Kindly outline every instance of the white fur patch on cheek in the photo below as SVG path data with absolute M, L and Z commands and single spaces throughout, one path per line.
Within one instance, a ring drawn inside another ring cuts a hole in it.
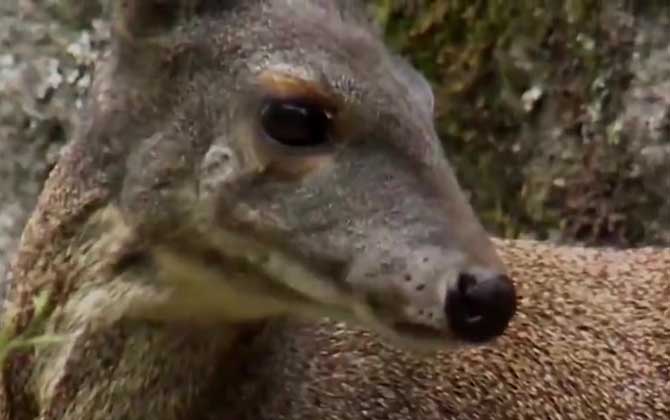
M 213 145 L 204 157 L 201 168 L 200 185 L 200 189 L 203 195 L 213 195 L 223 185 L 231 183 L 240 171 L 240 162 L 233 150 L 226 146 L 218 145 Z

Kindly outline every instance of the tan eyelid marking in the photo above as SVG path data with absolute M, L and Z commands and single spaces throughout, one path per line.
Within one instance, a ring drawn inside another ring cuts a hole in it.
M 310 101 L 324 108 L 334 120 L 333 133 L 339 133 L 339 126 L 337 122 L 338 102 L 338 96 L 325 90 L 318 82 L 307 80 L 285 72 L 273 70 L 266 70 L 258 76 L 257 80 L 266 94 L 276 98 L 297 99 Z M 327 167 L 333 162 L 331 154 L 299 155 L 293 156 L 286 154 L 279 157 L 266 146 L 256 144 L 256 152 L 263 163 L 262 172 L 286 181 L 294 181 L 302 179 Z
M 278 97 L 287 98 L 299 98 L 310 99 L 327 108 L 333 111 L 336 109 L 339 101 L 336 96 L 329 92 L 316 82 L 299 78 L 284 72 L 266 70 L 258 76 L 258 80 L 263 88 L 273 95 Z
M 352 120 L 351 107 L 345 105 L 344 99 L 336 93 L 329 91 L 316 81 L 303 78 L 289 73 L 285 71 L 271 70 L 266 70 L 259 75 L 257 79 L 261 87 L 269 94 L 278 98 L 293 98 L 297 99 L 310 100 L 322 107 L 332 119 L 333 123 L 333 134 L 335 139 L 339 139 L 347 137 L 352 132 Z

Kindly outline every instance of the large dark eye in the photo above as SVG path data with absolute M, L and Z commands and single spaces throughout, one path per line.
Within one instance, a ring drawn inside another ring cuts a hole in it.
M 261 121 L 262 127 L 266 134 L 277 142 L 286 146 L 297 147 L 312 147 L 324 145 L 328 142 L 331 125 L 331 118 L 327 111 L 321 106 L 303 101 L 297 100 L 288 100 L 270 99 L 265 102 L 261 110 Z

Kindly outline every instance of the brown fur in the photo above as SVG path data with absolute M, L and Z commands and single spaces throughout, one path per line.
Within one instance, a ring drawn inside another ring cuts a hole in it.
M 668 251 L 647 249 L 626 252 L 553 247 L 529 241 L 498 244 L 521 291 L 521 311 L 506 336 L 484 349 L 446 350 L 458 341 L 445 329 L 431 342 L 388 329 L 405 308 L 444 311 L 443 293 L 436 304 L 431 287 L 464 269 L 505 270 L 493 246 L 468 205 L 441 150 L 432 122 L 432 98 L 426 82 L 410 67 L 388 53 L 353 1 L 127 1 L 118 2 L 114 46 L 100 66 L 76 136 L 50 177 L 24 233 L 13 267 L 4 323 L 14 322 L 18 332 L 66 334 L 62 344 L 14 352 L 3 367 L 0 418 L 16 420 L 162 419 L 432 419 L 591 418 L 597 413 L 612 419 L 657 418 L 668 413 Z M 245 101 L 258 97 L 264 86 L 252 81 L 270 67 L 301 77 L 300 89 L 283 84 L 281 93 L 321 92 L 344 108 L 337 152 L 304 156 L 274 150 L 260 139 Z M 403 339 L 411 346 L 444 350 L 437 356 L 404 353 L 369 330 Z M 33 298 L 44 290 L 50 293 L 44 322 L 35 326 Z M 348 322 L 344 324 L 281 321 L 286 317 L 316 319 L 327 316 Z M 432 249 L 437 257 L 427 258 L 424 248 Z M 377 298 L 374 306 L 360 296 Z
M 286 325 L 269 328 L 254 344 L 239 353 L 246 355 L 245 369 L 232 387 L 226 387 L 227 400 L 212 407 L 235 406 L 239 410 L 236 419 L 329 419 L 467 420 L 556 419 L 585 420 L 666 419 L 670 417 L 670 251 L 648 248 L 623 251 L 555 246 L 529 241 L 503 241 L 498 246 L 519 282 L 520 312 L 506 334 L 490 346 L 420 358 L 388 346 L 368 332 L 350 329 L 341 324 L 326 322 L 318 324 Z M 214 408 L 212 419 L 227 418 Z
M 602 419 L 666 419 L 670 413 L 670 282 L 670 251 L 648 248 L 624 251 L 562 247 L 527 241 L 507 241 L 498 243 L 503 256 L 518 280 L 521 298 L 519 314 L 506 335 L 489 346 L 420 357 L 394 348 L 369 332 L 328 321 L 316 324 L 282 321 L 236 329 L 234 345 L 230 348 L 230 331 L 207 328 L 199 330 L 127 322 L 81 338 L 74 343 L 76 354 L 58 386 L 63 390 L 43 403 L 49 418 L 83 419 L 92 418 L 149 418 L 154 412 L 166 419 L 375 419 L 424 420 L 483 419 L 491 420 L 557 418 L 581 420 Z M 11 419 L 33 418 L 14 414 Z

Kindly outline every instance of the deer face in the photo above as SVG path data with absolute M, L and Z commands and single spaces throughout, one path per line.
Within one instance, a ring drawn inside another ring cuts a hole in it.
M 247 318 L 289 313 L 354 319 L 397 341 L 423 348 L 436 348 L 459 342 L 483 342 L 502 334 L 516 309 L 515 290 L 488 237 L 467 202 L 444 155 L 433 125 L 433 97 L 428 83 L 411 66 L 388 52 L 376 34 L 369 28 L 354 2 L 287 1 L 202 3 L 189 10 L 194 17 L 174 27 L 179 15 L 165 10 L 167 3 L 177 11 L 186 10 L 176 2 L 154 2 L 159 8 L 127 2 L 121 13 L 113 76 L 143 92 L 153 92 L 136 113 L 148 116 L 126 124 L 126 132 L 144 133 L 130 143 L 120 195 L 121 206 L 131 222 L 151 236 L 157 249 L 170 249 L 172 255 L 205 268 L 184 275 L 209 277 L 208 288 L 225 285 L 225 295 L 235 297 L 237 311 Z M 152 27 L 169 35 L 139 36 Z M 188 230 L 188 238 L 169 233 Z

